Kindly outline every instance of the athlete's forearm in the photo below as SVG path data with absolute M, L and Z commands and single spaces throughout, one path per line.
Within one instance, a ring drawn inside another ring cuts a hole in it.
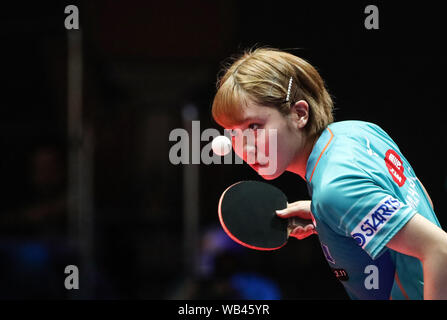
M 426 256 L 422 262 L 423 266 L 424 280 L 424 299 L 429 300 L 447 300 L 447 248 L 443 247 L 438 248 L 434 249 Z

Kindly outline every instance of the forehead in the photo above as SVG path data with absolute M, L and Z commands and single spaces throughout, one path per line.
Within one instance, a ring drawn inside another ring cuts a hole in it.
M 258 104 L 252 101 L 247 101 L 244 107 L 240 108 L 240 114 L 239 121 L 233 125 L 228 128 L 230 129 L 234 129 L 242 126 L 247 124 L 252 121 L 259 121 L 261 120 L 266 121 L 276 113 L 280 114 L 279 111 L 272 107 L 264 106 Z
M 242 107 L 242 113 L 244 117 L 251 117 L 259 115 L 264 115 L 270 112 L 273 108 L 265 106 L 263 106 L 257 103 L 250 100 L 248 100 L 244 107 L 243 109 Z

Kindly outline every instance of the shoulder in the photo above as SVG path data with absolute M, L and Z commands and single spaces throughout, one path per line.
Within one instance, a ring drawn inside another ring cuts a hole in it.
M 372 179 L 367 170 L 359 166 L 356 159 L 353 156 L 352 150 L 340 149 L 344 153 L 337 155 L 336 159 L 332 159 L 331 163 L 318 172 L 317 179 L 311 183 L 313 191 L 312 196 L 312 201 L 318 201 L 320 204 L 331 207 L 337 207 L 343 204 L 342 207 L 349 201 L 358 197 L 362 193 L 357 189 L 361 186 L 371 185 Z
M 360 127 L 375 125 L 358 121 L 345 121 L 329 127 L 333 134 L 332 140 L 325 150 L 321 155 L 320 159 L 315 167 L 313 178 L 309 183 L 312 190 L 312 198 L 314 196 L 323 202 L 332 202 L 346 197 L 346 192 L 355 188 L 355 183 L 366 182 L 371 182 L 372 178 L 369 172 L 374 169 L 381 160 L 371 148 L 371 141 L 373 138 L 366 134 L 365 129 Z
M 309 168 L 311 178 L 309 184 L 313 193 L 329 189 L 333 186 L 338 187 L 341 181 L 346 182 L 347 180 L 366 179 L 370 178 L 372 173 L 379 174 L 383 169 L 385 152 L 391 147 L 396 150 L 397 147 L 388 136 L 385 131 L 375 124 L 361 121 L 343 121 L 330 124 L 320 144 L 316 149 L 316 153 L 312 152 L 312 161 L 310 162 L 313 166 Z
M 347 121 L 343 121 L 334 123 L 328 126 L 328 129 L 331 130 L 334 137 L 340 140 L 355 142 L 357 142 L 351 145 L 352 148 L 361 147 L 360 152 L 365 150 L 370 151 L 372 145 L 376 145 L 378 147 L 391 147 L 398 150 L 397 145 L 389 135 L 383 128 L 376 124 L 369 122 L 354 120 Z
M 329 185 L 334 180 L 336 180 L 340 177 L 360 169 L 357 164 L 357 161 L 362 157 L 367 156 L 368 152 L 367 147 L 367 141 L 369 140 L 362 135 L 357 133 L 353 130 L 353 125 L 355 128 L 355 121 L 346 121 L 334 124 L 328 127 L 331 137 L 326 144 L 324 149 L 320 147 L 322 150 L 318 156 L 318 161 L 316 161 L 313 182 L 318 184 Z
M 380 126 L 374 123 L 365 121 L 355 120 L 343 120 L 345 121 L 340 121 L 332 123 L 327 127 L 339 133 L 340 133 L 344 132 L 352 134 L 358 131 L 366 131 L 370 130 L 377 131 L 384 131 Z

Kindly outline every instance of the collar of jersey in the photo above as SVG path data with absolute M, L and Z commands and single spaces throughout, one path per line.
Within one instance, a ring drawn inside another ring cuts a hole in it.
M 315 144 L 309 157 L 307 162 L 306 171 L 306 181 L 310 184 L 312 179 L 319 162 L 322 156 L 325 152 L 332 141 L 334 136 L 332 131 L 328 126 L 322 133 Z

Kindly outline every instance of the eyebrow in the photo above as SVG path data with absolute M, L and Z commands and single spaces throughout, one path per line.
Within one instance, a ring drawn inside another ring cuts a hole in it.
M 242 119 L 232 126 L 232 127 L 237 126 L 241 126 L 246 124 L 250 122 L 257 121 L 261 121 L 262 119 L 258 116 L 259 117 L 253 116 L 249 116 Z
M 244 124 L 248 122 L 254 121 L 258 121 L 263 120 L 259 117 L 249 116 L 250 117 L 243 118 L 241 124 Z
M 244 126 L 251 122 L 256 120 L 256 118 L 252 117 L 248 117 L 244 118 L 240 121 L 232 126 L 231 127 L 232 130 L 235 128 L 233 127 Z
M 255 118 L 251 117 L 247 117 L 243 118 L 240 124 L 246 124 L 246 123 L 251 121 Z

